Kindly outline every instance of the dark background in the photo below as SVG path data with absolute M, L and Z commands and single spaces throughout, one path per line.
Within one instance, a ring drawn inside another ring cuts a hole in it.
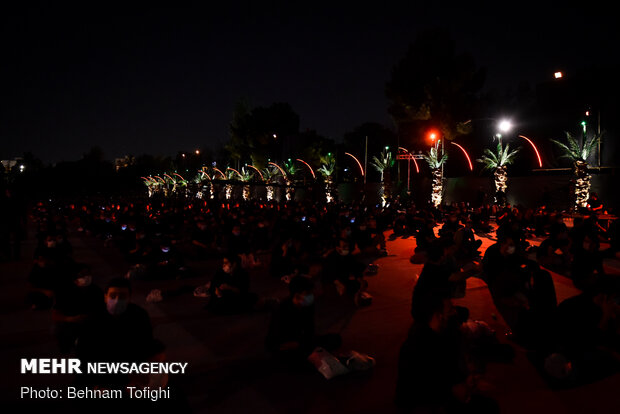
M 373 121 L 395 130 L 388 113 L 384 90 L 392 68 L 403 57 L 418 31 L 439 26 L 452 32 L 458 50 L 472 53 L 478 65 L 487 69 L 486 91 L 503 91 L 527 83 L 533 85 L 552 79 L 553 72 L 560 69 L 569 75 L 592 65 L 618 65 L 618 30 L 611 7 L 588 2 L 573 6 L 545 6 L 536 3 L 468 2 L 455 6 L 408 2 L 339 3 L 333 2 L 253 2 L 233 1 L 215 5 L 195 4 L 166 8 L 97 2 L 80 5 L 42 3 L 27 7 L 5 6 L 2 15 L 2 48 L 0 118 L 0 159 L 9 159 L 30 151 L 45 162 L 80 159 L 92 146 L 101 146 L 106 159 L 141 153 L 172 155 L 181 150 L 213 148 L 227 141 L 235 102 L 246 98 L 254 107 L 287 101 L 300 116 L 300 130 L 310 129 L 336 141 L 362 123 Z

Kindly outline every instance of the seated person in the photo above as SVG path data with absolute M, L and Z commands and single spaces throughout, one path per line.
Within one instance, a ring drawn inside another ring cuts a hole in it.
M 204 258 L 209 256 L 216 252 L 214 233 L 209 228 L 208 224 L 204 219 L 199 219 L 196 223 L 196 227 L 191 234 L 191 242 L 193 249 L 196 258 Z
M 603 254 L 599 251 L 600 243 L 596 234 L 586 234 L 580 246 L 575 246 L 573 260 L 571 266 L 571 277 L 575 286 L 579 289 L 583 290 L 594 284 L 596 280 L 605 274 L 603 263 Z
M 134 240 L 128 245 L 126 255 L 125 257 L 128 262 L 134 264 L 139 264 L 145 266 L 151 263 L 151 260 L 155 247 L 147 234 L 146 230 L 142 228 L 136 228 Z
M 153 335 L 151 322 L 148 313 L 141 307 L 131 302 L 131 286 L 129 280 L 122 278 L 114 278 L 108 284 L 104 292 L 105 309 L 86 321 L 76 343 L 76 356 L 82 360 L 83 365 L 88 362 L 142 362 L 148 359 L 153 343 Z M 122 374 L 115 375 L 82 375 L 80 378 L 90 384 L 107 388 L 114 388 L 128 384 L 130 376 Z
M 52 318 L 55 323 L 55 331 L 61 353 L 69 353 L 73 348 L 83 326 L 87 323 L 89 319 L 98 316 L 103 310 L 105 305 L 104 301 L 103 292 L 100 288 L 92 283 L 92 273 L 90 267 L 82 264 L 78 266 L 73 274 L 73 279 L 71 284 L 65 285 L 59 289 L 56 295 L 52 311 Z
M 555 288 L 550 274 L 539 267 L 535 261 L 528 260 L 516 253 L 516 247 L 513 239 L 509 236 L 505 236 L 488 248 L 483 259 L 483 274 L 489 288 L 495 306 L 513 332 L 513 339 L 528 343 L 532 341 L 545 341 L 544 332 L 545 326 L 555 309 L 557 302 Z
M 358 258 L 352 255 L 349 249 L 349 242 L 345 239 L 340 239 L 335 249 L 328 251 L 325 255 L 325 260 L 323 268 L 323 274 L 326 282 L 332 282 L 341 296 L 346 295 L 354 300 L 356 304 L 359 303 L 360 297 L 367 287 L 368 283 L 364 280 L 363 273 L 366 267 Z
M 476 240 L 473 230 L 473 221 L 468 217 L 463 224 L 465 225 L 458 229 L 454 235 L 454 241 L 456 245 L 456 256 L 461 259 L 471 259 L 480 255 L 479 249 L 482 244 L 482 240 Z
M 564 231 L 562 232 L 557 232 L 542 241 L 536 250 L 536 261 L 542 266 L 554 271 L 561 273 L 565 273 L 568 271 L 572 257 L 570 250 L 571 248 L 571 244 L 568 231 Z
M 561 384 L 568 385 L 577 385 L 597 380 L 620 371 L 620 286 L 618 278 L 607 276 L 599 279 L 585 291 L 578 295 L 564 300 L 558 306 L 554 325 L 549 326 L 553 329 L 553 346 L 547 354 L 545 365 L 546 373 Z M 558 361 L 563 361 L 559 368 Z
M 429 219 L 427 218 L 422 226 L 415 236 L 416 242 L 416 246 L 414 250 L 414 255 L 411 257 L 410 262 L 418 264 L 423 263 L 426 259 L 426 253 L 429 247 L 437 238 L 434 231 L 435 223 L 434 219 Z
M 412 293 L 411 314 L 414 319 L 426 310 L 419 308 L 427 303 L 425 298 L 429 296 L 435 296 L 445 298 L 463 297 L 465 288 L 464 285 L 467 278 L 471 276 L 479 267 L 472 263 L 463 268 L 456 266 L 449 256 L 450 254 L 448 242 L 437 240 L 429 247 L 427 254 L 427 260 L 417 281 Z M 458 308 L 458 311 L 463 315 L 468 312 L 465 308 Z
M 293 277 L 289 284 L 289 296 L 280 302 L 279 306 L 273 313 L 265 343 L 267 350 L 289 361 L 303 363 L 318 345 L 330 351 L 339 347 L 341 341 L 339 335 L 331 334 L 323 336 L 316 336 L 315 328 L 314 282 L 308 277 L 300 275 Z
M 222 267 L 217 270 L 210 283 L 209 292 L 210 296 L 206 308 L 215 313 L 221 313 L 225 314 L 243 312 L 251 308 L 253 305 L 254 296 L 249 292 L 250 280 L 248 272 L 241 267 L 241 258 L 236 254 L 227 254 L 222 261 Z
M 420 410 L 420 412 L 476 412 L 480 413 L 499 412 L 497 404 L 493 401 L 480 396 L 476 389 L 477 374 L 470 371 L 465 361 L 466 357 L 462 351 L 459 327 L 453 323 L 455 319 L 455 310 L 450 299 L 429 295 L 424 298 L 424 304 L 411 327 L 407 338 L 401 347 L 398 360 L 398 373 L 395 400 L 397 407 L 406 410 Z
M 304 262 L 307 256 L 307 252 L 302 242 L 298 239 L 291 236 L 286 239 L 282 243 L 276 244 L 272 252 L 270 267 L 271 275 L 278 278 L 293 274 L 294 270 L 300 263 Z
M 184 270 L 184 263 L 183 256 L 173 243 L 168 239 L 164 239 L 159 244 L 159 249 L 153 252 L 153 258 L 154 264 L 147 271 L 147 278 L 158 280 L 172 279 L 180 277 Z
M 377 231 L 375 218 L 370 218 L 364 219 L 363 218 L 353 235 L 354 241 L 361 254 L 365 257 L 383 256 L 387 255 L 386 242 L 384 234 L 381 232 Z
M 445 237 L 453 240 L 455 234 L 462 226 L 460 225 L 458 216 L 454 213 L 449 215 L 447 220 L 439 230 L 438 233 L 441 238 Z
M 42 249 L 35 252 L 34 264 L 28 276 L 28 292 L 26 298 L 26 302 L 30 305 L 32 309 L 48 309 L 52 306 L 55 295 L 59 288 L 70 282 L 69 271 L 67 266 L 61 266 L 58 261 L 58 257 L 52 252 L 46 249 Z

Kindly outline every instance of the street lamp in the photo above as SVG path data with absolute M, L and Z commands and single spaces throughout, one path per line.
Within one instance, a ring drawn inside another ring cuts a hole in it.
M 501 145 L 501 143 L 502 133 L 506 133 L 512 129 L 512 125 L 511 121 L 506 119 L 501 119 L 498 124 L 498 128 L 499 132 L 495 135 L 498 139 Z

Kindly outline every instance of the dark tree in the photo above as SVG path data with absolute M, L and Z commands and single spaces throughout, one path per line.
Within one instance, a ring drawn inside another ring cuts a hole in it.
M 287 146 L 290 146 L 290 138 L 298 134 L 299 130 L 299 116 L 288 103 L 275 103 L 268 107 L 257 107 L 251 110 L 247 102 L 240 102 L 236 107 L 230 127 L 230 139 L 227 148 L 233 161 L 242 163 L 249 162 L 260 168 L 264 167 L 270 159 L 279 159 L 284 158 L 285 153 L 289 152 Z
M 469 133 L 468 121 L 471 117 L 471 110 L 476 107 L 477 95 L 483 85 L 485 77 L 484 71 L 477 68 L 472 57 L 468 53 L 456 54 L 454 41 L 448 32 L 436 29 L 421 32 L 413 44 L 411 44 L 406 55 L 394 68 L 386 87 L 386 95 L 389 101 L 388 111 L 395 121 L 402 136 L 404 130 L 418 134 L 420 128 L 431 126 L 439 130 L 446 139 L 452 140 L 461 134 Z

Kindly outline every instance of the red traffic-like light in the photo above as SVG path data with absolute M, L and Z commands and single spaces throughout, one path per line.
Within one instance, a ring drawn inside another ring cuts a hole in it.
M 428 139 L 433 143 L 435 143 L 440 137 L 440 135 L 438 131 L 436 130 L 429 130 L 427 134 Z

